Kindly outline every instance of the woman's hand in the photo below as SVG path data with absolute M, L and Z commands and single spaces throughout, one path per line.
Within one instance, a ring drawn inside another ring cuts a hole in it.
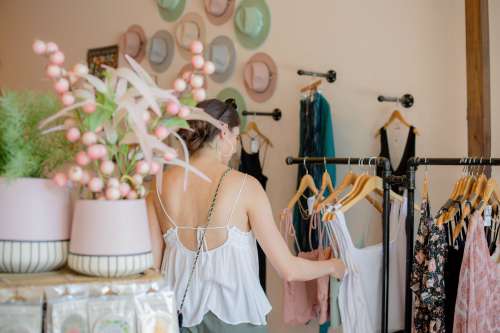
M 344 277 L 347 271 L 347 268 L 344 262 L 340 259 L 336 258 L 331 258 L 330 261 L 333 267 L 333 271 L 331 275 L 339 280 L 342 280 Z

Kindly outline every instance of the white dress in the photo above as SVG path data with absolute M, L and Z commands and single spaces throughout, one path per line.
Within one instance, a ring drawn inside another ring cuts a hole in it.
M 339 304 L 343 333 L 366 333 L 379 332 L 381 323 L 382 266 L 382 259 L 383 247 L 381 243 L 360 249 L 355 247 L 349 233 L 344 215 L 337 205 L 335 212 L 336 220 L 326 223 L 327 230 L 330 234 L 331 239 L 336 239 L 340 254 L 347 267 L 347 273 L 341 283 L 339 294 Z M 390 262 L 389 291 L 389 331 L 401 330 L 404 326 L 404 288 L 405 254 L 404 223 L 406 216 L 406 203 L 401 206 L 398 201 L 391 204 L 390 222 L 393 236 L 389 246 L 390 250 L 389 257 Z

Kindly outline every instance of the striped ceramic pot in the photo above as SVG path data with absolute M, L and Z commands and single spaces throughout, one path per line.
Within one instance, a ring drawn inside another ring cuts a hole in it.
M 13 273 L 31 273 L 55 270 L 65 265 L 67 260 L 71 218 L 71 203 L 69 190 L 55 185 L 50 179 L 22 178 L 11 180 L 0 178 L 0 272 Z
M 106 277 L 120 277 L 140 273 L 153 266 L 153 260 L 146 205 L 145 200 L 121 200 L 115 201 L 93 200 L 78 200 L 75 205 L 71 240 L 68 260 L 69 268 L 86 275 Z

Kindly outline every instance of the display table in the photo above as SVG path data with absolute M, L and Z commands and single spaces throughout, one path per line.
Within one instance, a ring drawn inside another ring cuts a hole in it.
M 106 278 L 86 276 L 73 272 L 68 267 L 60 270 L 51 272 L 27 274 L 16 274 L 0 273 L 0 288 L 12 288 L 35 287 L 43 287 L 56 285 L 88 283 L 125 283 L 129 282 L 144 283 L 160 281 L 161 279 L 161 274 L 154 270 L 150 269 L 141 274 L 134 275 L 121 278 Z
M 118 278 L 107 278 L 84 276 L 65 268 L 59 271 L 29 274 L 0 274 L 0 326 L 8 332 L 50 333 L 57 332 L 132 333 L 179 332 L 174 293 L 164 286 L 162 275 L 157 270 L 150 269 L 141 274 Z

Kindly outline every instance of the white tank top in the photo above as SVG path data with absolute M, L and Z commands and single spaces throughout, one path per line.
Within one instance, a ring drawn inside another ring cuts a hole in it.
M 335 213 L 336 221 L 326 223 L 326 229 L 332 239 L 336 239 L 341 257 L 346 264 L 348 271 L 341 283 L 339 294 L 339 305 L 342 322 L 343 332 L 348 333 L 372 333 L 380 331 L 380 323 L 382 272 L 382 243 L 359 249 L 355 247 L 348 230 L 344 215 L 337 205 Z M 404 315 L 405 261 L 406 257 L 404 224 L 406 217 L 406 197 L 402 205 L 396 201 L 392 202 L 390 215 L 391 237 L 389 248 L 390 271 L 389 276 L 390 285 L 389 294 L 389 316 L 388 320 L 390 332 L 402 329 L 404 325 Z
M 256 239 L 252 231 L 245 232 L 230 224 L 234 211 L 246 181 L 246 175 L 230 213 L 227 225 L 212 228 L 227 229 L 227 239 L 223 244 L 213 249 L 208 249 L 206 243 L 203 245 L 183 307 L 183 326 L 192 327 L 201 323 L 205 314 L 210 311 L 225 323 L 234 325 L 244 323 L 250 323 L 256 325 L 266 325 L 266 316 L 271 310 L 271 306 L 259 282 L 258 256 L 257 252 Z M 174 226 L 165 233 L 164 238 L 166 245 L 162 265 L 162 272 L 165 277 L 167 286 L 175 291 L 177 306 L 179 306 L 192 268 L 196 252 L 185 247 L 179 239 L 178 230 L 184 227 L 176 225 L 166 214 Z M 203 231 L 203 227 L 196 228 L 199 242 Z

